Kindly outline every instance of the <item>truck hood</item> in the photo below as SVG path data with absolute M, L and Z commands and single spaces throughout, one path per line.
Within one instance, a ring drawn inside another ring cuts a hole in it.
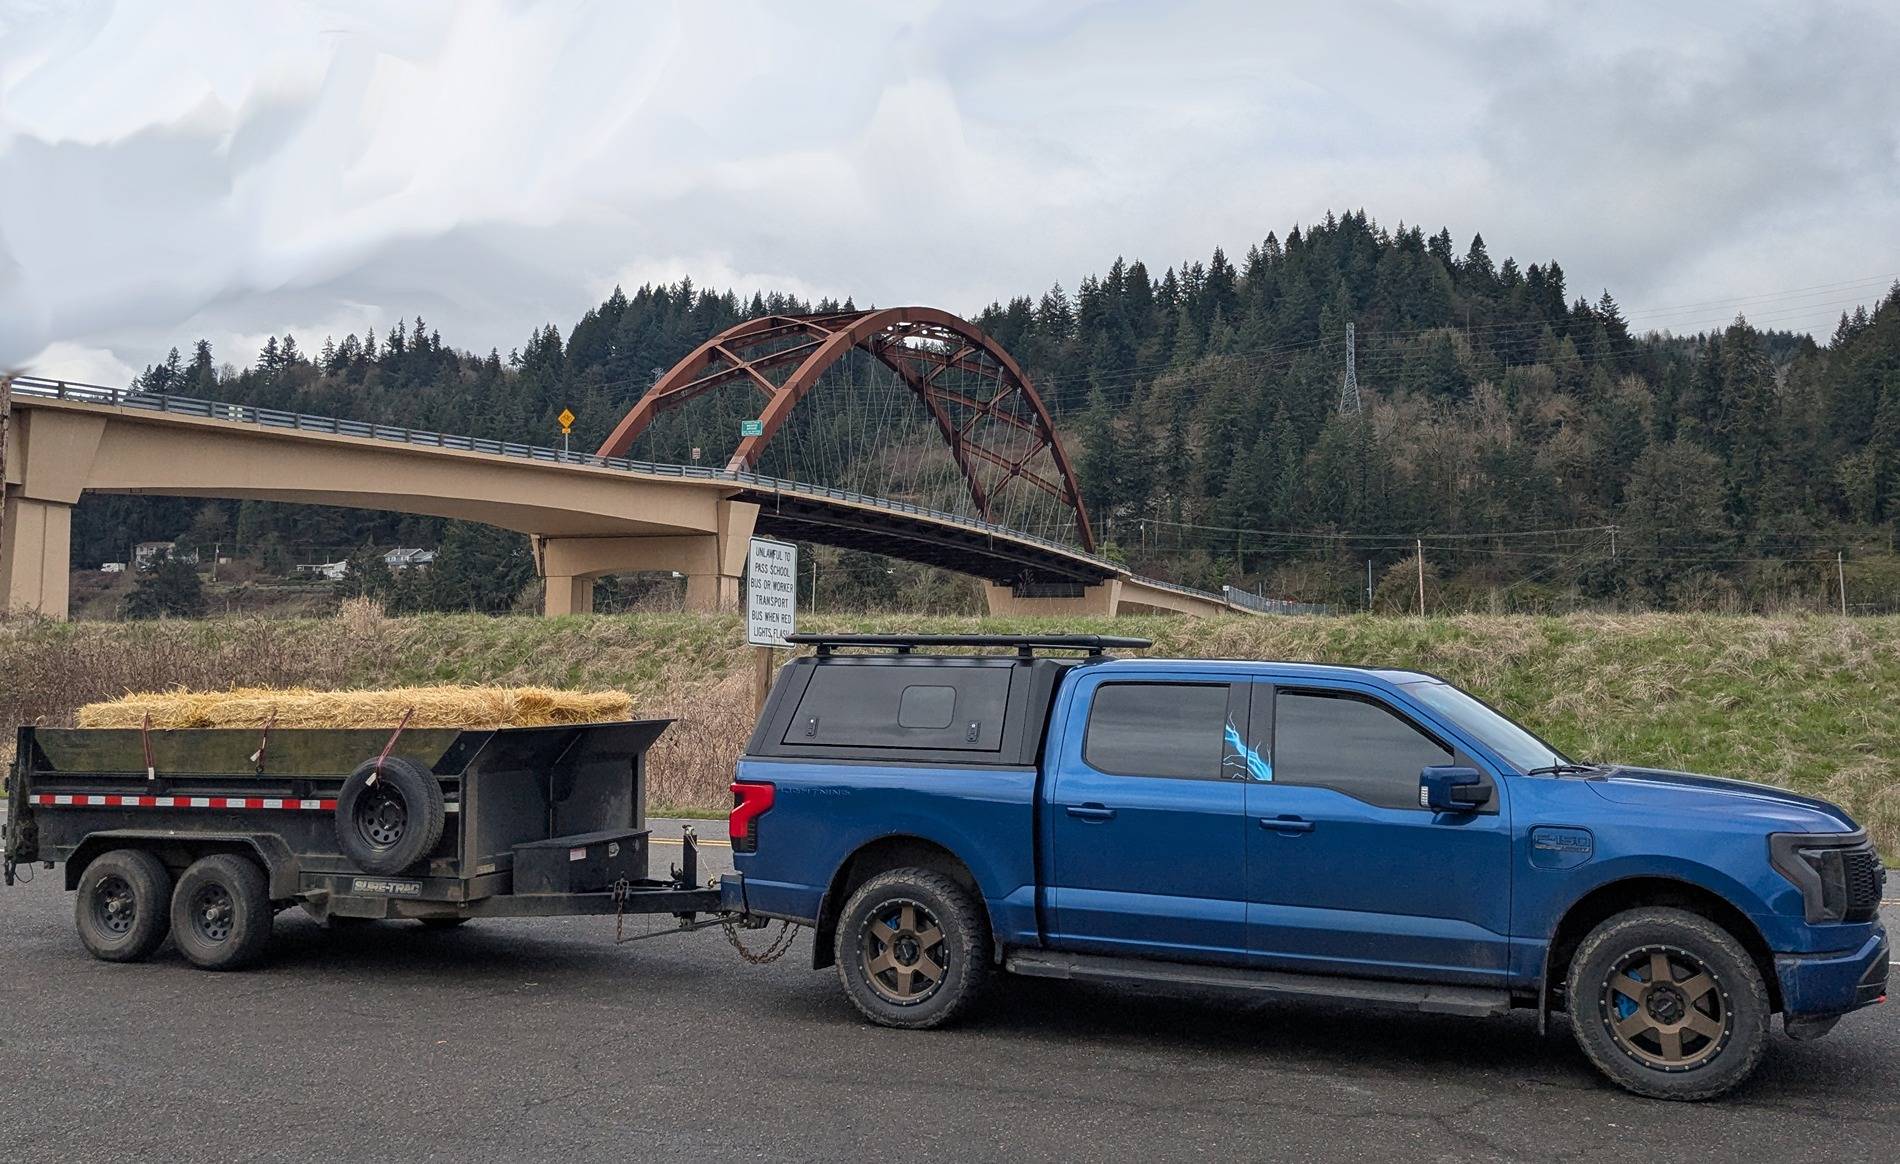
M 1591 788 L 1606 801 L 1670 812 L 1716 812 L 1730 818 L 1754 818 L 1781 831 L 1854 832 L 1858 827 L 1846 812 L 1829 802 L 1763 784 L 1699 774 L 1614 765 L 1587 779 Z

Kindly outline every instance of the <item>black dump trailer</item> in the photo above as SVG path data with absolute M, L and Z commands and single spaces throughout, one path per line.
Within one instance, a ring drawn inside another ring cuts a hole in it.
M 276 911 L 298 905 L 320 920 L 406 918 L 444 927 L 472 918 L 596 914 L 675 914 L 682 929 L 708 924 L 719 907 L 719 891 L 698 884 L 695 842 L 689 833 L 680 867 L 665 882 L 650 878 L 644 755 L 671 721 L 643 720 L 582 725 L 491 729 L 224 729 L 150 730 L 20 728 L 8 796 L 4 875 L 11 885 L 18 865 L 63 863 L 80 936 L 93 955 L 116 962 L 143 959 L 170 934 L 188 959 L 209 970 L 242 966 L 261 955 Z

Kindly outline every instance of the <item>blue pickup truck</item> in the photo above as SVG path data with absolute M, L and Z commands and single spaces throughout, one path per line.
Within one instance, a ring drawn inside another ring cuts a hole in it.
M 1885 999 L 1889 943 L 1878 914 L 1885 874 L 1866 833 L 1833 804 L 1754 783 L 1572 760 L 1480 700 L 1427 673 L 1273 662 L 1112 658 L 1105 652 L 1147 643 L 1090 637 L 805 636 L 816 651 L 783 668 L 737 769 L 730 822 L 735 870 L 721 886 L 725 908 L 815 927 L 814 965 L 836 966 L 845 994 L 873 1023 L 929 1029 L 960 1015 L 997 971 L 1063 979 L 1191 984 L 1484 1017 L 1520 1007 L 1565 1014 L 1584 1053 L 1615 1084 L 1656 1098 L 1708 1099 L 1746 1080 L 1763 1057 L 1774 1012 L 1792 1038 L 1818 1038 L 1850 1011 Z

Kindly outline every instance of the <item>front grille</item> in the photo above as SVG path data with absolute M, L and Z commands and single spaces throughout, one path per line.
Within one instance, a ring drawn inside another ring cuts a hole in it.
M 1878 913 L 1885 877 L 1885 871 L 1875 850 L 1871 846 L 1847 851 L 1842 855 L 1846 890 L 1845 921 L 1869 921 Z

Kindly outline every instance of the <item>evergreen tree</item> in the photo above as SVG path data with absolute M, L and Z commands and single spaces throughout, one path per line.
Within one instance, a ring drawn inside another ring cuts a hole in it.
M 123 601 L 122 612 L 127 619 L 147 619 L 163 617 L 203 618 L 208 610 L 201 581 L 194 566 L 167 556 L 139 573 L 135 586 Z

